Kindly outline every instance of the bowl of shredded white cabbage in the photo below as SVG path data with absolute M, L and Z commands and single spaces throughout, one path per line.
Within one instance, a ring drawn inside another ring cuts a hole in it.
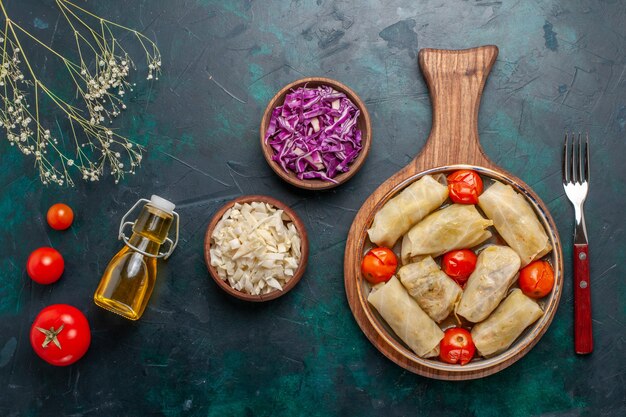
M 205 238 L 205 260 L 211 276 L 218 286 L 231 295 L 242 300 L 255 302 L 268 301 L 283 295 L 296 286 L 306 269 L 308 257 L 308 238 L 303 222 L 289 206 L 271 197 L 260 195 L 249 195 L 237 198 L 224 205 L 216 212 L 208 226 Z

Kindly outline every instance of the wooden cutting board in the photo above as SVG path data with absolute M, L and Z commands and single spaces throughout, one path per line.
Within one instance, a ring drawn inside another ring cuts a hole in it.
M 422 49 L 419 53 L 419 64 L 429 89 L 433 109 L 432 128 L 424 148 L 409 164 L 378 187 L 364 203 L 354 219 L 347 240 L 344 262 L 344 278 L 347 298 L 356 321 L 370 341 L 387 357 L 407 370 L 429 377 L 449 380 L 472 379 L 487 376 L 507 367 L 525 355 L 546 331 L 554 316 L 562 290 L 563 272 L 561 244 L 555 224 L 546 206 L 532 190 L 523 181 L 500 168 L 486 156 L 480 144 L 478 133 L 478 113 L 484 85 L 498 54 L 498 47 L 492 45 L 464 50 Z M 376 212 L 391 198 L 409 184 L 423 175 L 451 171 L 462 168 L 475 169 L 481 174 L 511 185 L 526 197 L 544 225 L 553 247 L 551 259 L 555 274 L 555 288 L 545 304 L 545 314 L 506 352 L 492 359 L 476 361 L 464 366 L 448 365 L 438 361 L 421 359 L 402 344 L 387 330 L 366 300 L 367 296 L 360 270 L 360 265 L 367 239 L 367 231 Z

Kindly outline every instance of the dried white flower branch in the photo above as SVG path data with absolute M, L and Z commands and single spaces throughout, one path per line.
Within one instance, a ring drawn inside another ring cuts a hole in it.
M 96 181 L 102 177 L 107 166 L 116 183 L 127 173 L 133 174 L 141 161 L 144 148 L 106 126 L 125 109 L 124 97 L 134 86 L 128 80 L 129 72 L 135 68 L 134 62 L 115 36 L 116 31 L 130 32 L 145 52 L 148 70 L 147 80 L 158 79 L 161 69 L 161 55 L 155 43 L 137 31 L 100 17 L 67 0 L 54 0 L 73 33 L 78 57 L 77 62 L 56 51 L 33 35 L 9 17 L 2 1 L 0 0 L 0 9 L 5 19 L 4 30 L 0 32 L 0 125 L 6 129 L 8 141 L 25 155 L 33 156 L 43 184 L 74 185 L 72 174 L 76 172 L 85 180 Z M 62 62 L 76 88 L 76 104 L 70 104 L 52 91 L 35 72 L 20 42 L 21 35 L 29 38 Z M 73 152 L 68 152 L 45 126 L 39 109 L 44 101 L 61 111 L 68 120 Z

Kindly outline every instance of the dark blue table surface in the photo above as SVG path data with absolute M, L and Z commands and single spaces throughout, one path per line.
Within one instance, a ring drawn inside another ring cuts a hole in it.
M 622 1 L 297 1 L 91 1 L 79 3 L 103 16 L 138 29 L 157 41 L 162 53 L 163 75 L 155 84 L 143 80 L 145 64 L 133 75 L 138 83 L 127 112 L 114 126 L 148 148 L 140 171 L 116 186 L 110 178 L 71 189 L 40 185 L 31 161 L 0 141 L 0 416 L 324 416 L 415 415 L 510 416 L 626 416 L 625 384 L 626 262 L 624 247 L 626 91 L 626 3 Z M 529 184 L 549 207 L 560 231 L 566 262 L 565 289 L 554 322 L 533 351 L 511 367 L 483 380 L 454 383 L 430 380 L 407 372 L 390 362 L 365 339 L 350 313 L 343 287 L 343 252 L 349 227 L 361 203 L 378 185 L 410 161 L 423 145 L 430 128 L 431 108 L 426 87 L 417 66 L 416 52 L 422 47 L 462 48 L 495 43 L 501 50 L 485 89 L 478 127 L 488 157 Z M 267 101 L 280 87 L 302 76 L 326 76 L 345 82 L 365 100 L 372 118 L 373 142 L 370 156 L 361 171 L 346 184 L 329 192 L 307 192 L 285 185 L 266 165 L 259 148 L 258 126 Z M 215 210 L 230 198 L 251 193 L 269 194 L 293 206 L 307 225 L 311 246 L 308 272 L 290 294 L 261 306 L 237 302 L 224 293 L 209 279 L 203 257 L 204 229 Z M 137 199 L 155 194 L 174 200 L 181 217 L 181 241 L 171 260 L 160 265 L 158 284 L 144 317 L 138 322 L 125 321 L 94 306 L 91 296 L 109 259 L 121 247 L 116 238 L 120 217 Z M 574 355 L 571 250 L 574 213 L 561 188 L 560 157 L 564 129 L 590 131 L 593 182 L 586 207 L 590 242 L 595 351 L 588 357 Z M 54 303 L 70 303 L 84 311 L 92 326 L 92 347 L 81 361 L 67 368 L 50 367 L 32 352 L 28 331 L 39 309 Z M 16 20 L 58 50 L 70 50 L 73 42 L 52 0 L 4 1 Z M 30 251 L 41 245 L 53 245 L 66 256 L 66 272 L 60 282 L 46 287 L 31 283 L 23 266 Z M 62 233 L 47 228 L 44 214 L 51 203 L 69 202 L 78 218 L 70 230 Z M 37 70 L 61 88 L 69 87 L 56 61 L 32 50 Z

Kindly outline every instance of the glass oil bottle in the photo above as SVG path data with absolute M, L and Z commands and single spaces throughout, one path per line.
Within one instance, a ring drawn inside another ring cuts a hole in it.
M 131 320 L 138 320 L 144 312 L 155 285 L 157 270 L 157 259 L 162 258 L 167 259 L 173 251 L 178 241 L 178 233 L 179 221 L 178 214 L 174 211 L 175 205 L 167 200 L 153 194 L 150 200 L 140 199 L 124 216 L 121 221 L 118 239 L 124 240 L 125 246 L 111 260 L 102 277 L 99 285 L 94 295 L 94 304 Z M 135 222 L 126 222 L 127 217 L 143 203 L 144 204 Z M 170 228 L 175 221 L 175 232 L 174 242 L 168 236 Z M 129 238 L 124 235 L 125 226 L 132 226 L 132 234 Z M 163 253 L 158 251 L 164 243 L 169 243 L 169 249 Z

